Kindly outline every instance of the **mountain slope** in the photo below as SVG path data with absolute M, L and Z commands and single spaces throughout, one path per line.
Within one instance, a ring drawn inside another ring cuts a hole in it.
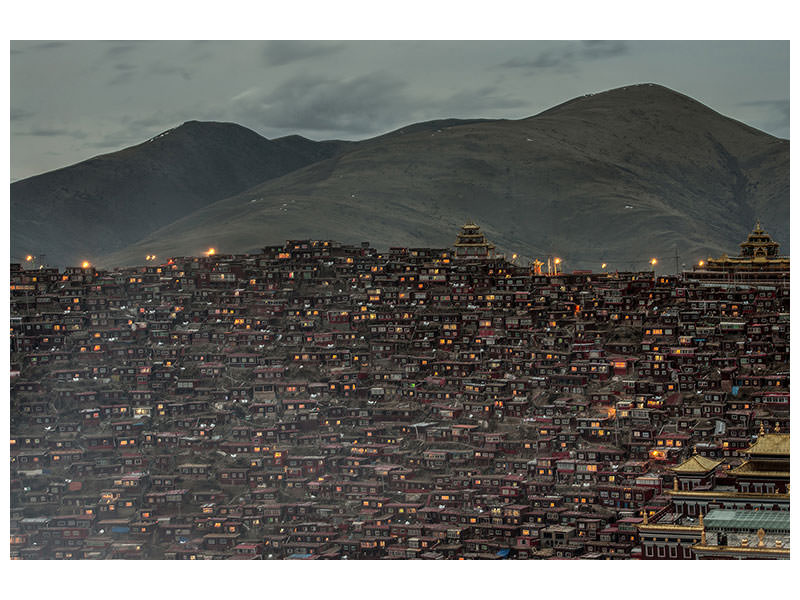
M 674 270 L 675 248 L 685 264 L 721 252 L 734 253 L 758 217 L 787 253 L 789 237 L 789 143 L 736 122 L 683 95 L 658 85 L 642 84 L 581 97 L 524 120 L 456 122 L 438 127 L 407 127 L 397 133 L 354 144 L 341 153 L 206 206 L 162 228 L 125 250 L 97 258 L 102 265 L 135 264 L 146 253 L 165 255 L 195 254 L 212 245 L 223 252 L 242 252 L 290 239 L 315 237 L 351 242 L 367 240 L 380 247 L 396 245 L 451 246 L 459 226 L 473 218 L 500 248 L 533 258 L 553 254 L 563 257 L 566 268 L 598 268 L 601 261 L 616 269 L 643 268 L 651 256 L 658 256 L 664 269 Z
M 254 185 L 333 155 L 347 144 L 343 142 L 314 142 L 297 136 L 268 140 L 250 130 L 235 124 L 191 121 L 135 146 L 11 184 L 11 256 L 47 254 L 47 261 L 54 264 L 75 264 L 88 257 L 109 253 L 131 244 L 153 231 L 210 203 L 241 192 Z

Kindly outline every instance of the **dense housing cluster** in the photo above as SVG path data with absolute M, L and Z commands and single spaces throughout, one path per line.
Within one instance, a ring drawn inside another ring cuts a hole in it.
M 789 277 L 744 281 L 708 270 L 669 276 L 653 272 L 567 273 L 516 266 L 478 237 L 455 249 L 393 248 L 386 252 L 327 241 L 291 241 L 255 254 L 174 258 L 159 264 L 107 271 L 91 268 L 11 268 L 11 557 L 28 558 L 589 558 L 788 557 L 789 475 Z

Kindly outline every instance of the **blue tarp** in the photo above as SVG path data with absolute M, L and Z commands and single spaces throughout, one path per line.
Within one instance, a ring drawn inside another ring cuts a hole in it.
M 504 558 L 508 556 L 510 552 L 510 549 L 502 549 L 498 551 L 496 555 L 499 557 Z
M 129 527 L 127 526 L 112 526 L 112 533 L 129 533 Z
M 737 396 L 739 391 L 739 386 L 732 386 L 732 394 L 735 396 Z

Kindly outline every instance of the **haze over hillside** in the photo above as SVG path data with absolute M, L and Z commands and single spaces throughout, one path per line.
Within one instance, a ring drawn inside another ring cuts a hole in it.
M 537 115 L 521 120 L 445 121 L 413 125 L 377 138 L 351 144 L 305 142 L 323 156 L 280 174 L 274 168 L 272 178 L 245 175 L 258 160 L 238 164 L 242 187 L 222 197 L 220 187 L 193 206 L 183 205 L 146 232 L 128 247 L 100 243 L 90 257 L 101 266 L 140 264 L 146 254 L 171 255 L 198 254 L 211 245 L 225 253 L 250 251 L 288 239 L 313 238 L 355 242 L 369 240 L 374 246 L 450 246 L 464 220 L 473 219 L 501 249 L 528 257 L 562 256 L 566 268 L 598 268 L 600 260 L 620 269 L 642 268 L 651 256 L 660 256 L 664 269 L 673 269 L 675 248 L 687 264 L 711 254 L 735 253 L 757 217 L 788 254 L 789 230 L 789 143 L 734 121 L 683 95 L 657 85 L 643 84 L 577 98 Z M 20 196 L 13 188 L 33 179 L 12 185 L 12 255 L 26 252 L 43 238 L 14 214 Z M 110 242 L 116 215 L 138 205 L 135 199 L 120 200 L 113 206 L 100 206 L 95 210 Z M 216 159 L 204 161 L 206 172 L 184 171 L 184 186 L 199 179 L 206 183 L 224 175 Z M 57 184 L 41 185 L 31 200 L 60 209 Z M 76 262 L 76 240 L 51 229 L 52 244 Z M 97 185 L 89 171 L 73 181 L 76 189 L 94 189 Z M 83 214 L 92 214 L 93 196 L 88 197 Z M 122 151 L 136 158 L 144 145 Z M 203 140 L 190 145 L 202 154 Z M 153 210 L 138 213 L 143 221 Z

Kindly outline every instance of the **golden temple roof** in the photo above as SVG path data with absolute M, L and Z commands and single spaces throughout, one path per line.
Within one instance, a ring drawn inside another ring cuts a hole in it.
M 730 474 L 736 476 L 749 476 L 773 478 L 789 478 L 790 474 L 788 467 L 788 463 L 784 463 L 788 469 L 784 470 L 775 469 L 771 470 L 763 469 L 764 465 L 757 464 L 753 461 L 748 461 L 743 464 L 729 471 Z M 779 462 L 779 466 L 782 466 Z
M 773 499 L 778 500 L 783 499 L 788 500 L 790 497 L 789 493 L 762 493 L 748 492 L 728 491 L 706 490 L 664 490 L 664 493 L 672 496 L 698 498 L 725 498 L 753 500 L 768 499 Z
M 785 456 L 789 456 L 790 452 L 790 434 L 773 433 L 761 435 L 754 444 L 743 452 L 752 455 Z
M 647 524 L 643 523 L 636 525 L 637 529 L 648 531 L 655 531 L 659 530 L 681 532 L 697 532 L 702 531 L 703 527 L 699 524 L 690 525 L 664 524 L 655 523 L 653 524 Z
M 476 246 L 492 249 L 496 247 L 489 242 L 481 231 L 479 226 L 471 221 L 462 226 L 461 230 L 454 245 L 456 247 L 474 247 Z
M 721 461 L 716 461 L 694 453 L 690 458 L 679 465 L 672 468 L 673 472 L 680 474 L 703 473 L 707 473 L 713 470 L 723 462 Z
M 749 554 L 768 554 L 789 555 L 791 550 L 787 548 L 769 547 L 734 546 L 708 545 L 697 544 L 692 546 L 692 550 L 697 553 L 702 553 L 706 551 L 710 551 L 720 553 Z
M 751 257 L 758 256 L 777 256 L 778 252 L 779 244 L 773 240 L 769 234 L 763 230 L 759 220 L 745 241 L 740 244 L 741 250 L 741 256 L 747 256 Z

